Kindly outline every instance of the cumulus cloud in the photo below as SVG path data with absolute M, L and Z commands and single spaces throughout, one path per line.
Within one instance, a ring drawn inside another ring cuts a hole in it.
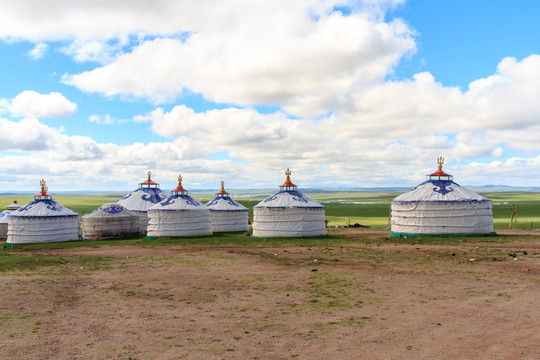
M 287 112 L 299 115 L 314 116 L 326 113 L 343 101 L 347 94 L 359 87 L 382 81 L 404 55 L 415 50 L 415 43 L 410 29 L 399 20 L 388 22 L 359 9 L 348 14 L 331 10 L 334 2 L 301 1 L 293 5 L 274 1 L 243 4 L 241 16 L 227 8 L 212 25 L 196 16 L 196 20 L 182 17 L 177 23 L 187 26 L 183 29 L 191 34 L 186 39 L 165 37 L 142 41 L 130 51 L 119 55 L 109 64 L 78 74 L 65 74 L 63 81 L 84 91 L 101 93 L 107 96 L 124 95 L 149 99 L 156 103 L 171 101 L 186 89 L 202 95 L 213 102 L 233 103 L 245 106 L 261 104 L 273 104 L 283 106 Z M 206 14 L 211 19 L 219 14 L 212 11 Z M 275 20 L 279 18 L 280 27 L 275 27 Z M 196 10 L 184 8 L 188 13 Z
M 49 45 L 45 43 L 38 43 L 28 52 L 28 56 L 33 60 L 37 60 L 43 58 L 49 48 Z
M 56 92 L 51 92 L 48 94 L 41 94 L 31 90 L 25 90 L 10 101 L 4 99 L 4 103 L 5 108 L 14 115 L 24 117 L 36 117 L 40 118 L 45 117 L 57 117 L 68 116 L 74 113 L 77 109 L 77 105 L 66 98 L 60 93 Z

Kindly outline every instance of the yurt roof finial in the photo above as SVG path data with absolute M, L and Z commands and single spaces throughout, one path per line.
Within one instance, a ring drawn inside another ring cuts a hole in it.
M 437 161 L 438 167 L 437 171 L 431 174 L 427 175 L 427 180 L 430 181 L 453 181 L 453 176 L 446 173 L 442 170 L 442 167 L 444 163 L 444 158 L 441 156 L 437 158 Z
M 52 199 L 52 196 L 47 193 L 48 189 L 47 185 L 46 187 L 46 182 L 43 178 L 40 182 L 41 189 L 39 193 L 34 195 L 34 199 L 37 200 L 48 200 Z
M 438 170 L 436 171 L 441 172 L 442 172 L 442 166 L 444 163 L 444 159 L 442 156 L 437 158 Z
M 139 183 L 139 187 L 142 188 L 159 188 L 159 184 L 151 180 L 151 176 L 152 172 L 150 171 L 151 170 L 147 171 L 147 180 L 143 182 Z
M 218 196 L 224 197 L 229 196 L 229 193 L 225 191 L 224 186 L 224 181 L 221 181 L 221 190 L 215 194 Z
M 177 186 L 172 192 L 173 195 L 187 195 L 188 191 L 184 189 L 182 185 L 182 181 L 183 179 L 181 175 L 179 175 L 178 178 L 178 184 Z
M 286 179 L 285 183 L 280 186 L 280 189 L 283 191 L 293 191 L 297 190 L 297 186 L 291 182 L 290 177 L 292 173 L 291 172 L 289 168 L 288 167 L 285 171 Z

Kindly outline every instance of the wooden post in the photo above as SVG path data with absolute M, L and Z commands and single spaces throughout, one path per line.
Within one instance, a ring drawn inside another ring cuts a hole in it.
M 511 217 L 510 222 L 509 229 L 514 229 L 514 218 L 516 211 L 517 213 L 518 206 L 516 206 L 512 205 L 511 210 Z

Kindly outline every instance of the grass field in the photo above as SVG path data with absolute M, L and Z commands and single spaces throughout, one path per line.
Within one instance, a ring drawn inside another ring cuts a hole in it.
M 326 208 L 326 216 L 330 226 L 353 224 L 357 223 L 376 228 L 384 228 L 388 225 L 390 204 L 393 198 L 399 194 L 394 193 L 342 192 L 335 192 L 329 193 L 325 191 L 320 193 L 310 191 L 308 196 L 324 204 Z M 540 229 L 540 193 L 530 192 L 498 192 L 481 194 L 493 200 L 493 209 L 494 225 L 496 229 L 508 228 L 512 205 L 519 206 L 515 217 L 517 229 Z M 54 197 L 59 203 L 83 215 L 106 203 L 114 202 L 119 199 L 119 195 L 82 195 L 60 194 Z M 0 208 L 4 208 L 15 200 L 22 204 L 26 204 L 33 199 L 33 195 L 1 195 L 0 200 Z M 253 218 L 252 209 L 258 202 L 267 196 L 253 193 L 248 195 L 246 199 L 240 196 L 236 199 L 250 210 L 250 218 Z M 207 194 L 191 194 L 203 203 L 208 201 L 212 198 Z

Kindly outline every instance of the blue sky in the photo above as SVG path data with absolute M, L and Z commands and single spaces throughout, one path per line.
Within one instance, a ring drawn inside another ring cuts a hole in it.
M 357 1 L 301 0 L 292 4 L 284 0 L 249 2 L 234 0 L 190 4 L 166 0 L 143 1 L 135 8 L 127 1 L 52 1 L 44 5 L 28 0 L 0 6 L 0 165 L 4 169 L 0 179 L 2 191 L 37 190 L 41 178 L 47 179 L 50 190 L 128 190 L 136 187 L 150 169 L 163 188 L 173 188 L 178 174 L 183 174 L 186 189 L 217 188 L 223 179 L 229 188 L 273 188 L 282 183 L 284 168 L 292 168 L 294 182 L 303 187 L 412 186 L 435 168 L 438 155 L 446 157 L 446 168 L 460 184 L 498 184 L 536 186 L 539 177 L 540 103 L 540 51 L 537 40 L 540 32 L 536 17 L 540 4 L 528 1 L 439 1 L 361 0 Z

